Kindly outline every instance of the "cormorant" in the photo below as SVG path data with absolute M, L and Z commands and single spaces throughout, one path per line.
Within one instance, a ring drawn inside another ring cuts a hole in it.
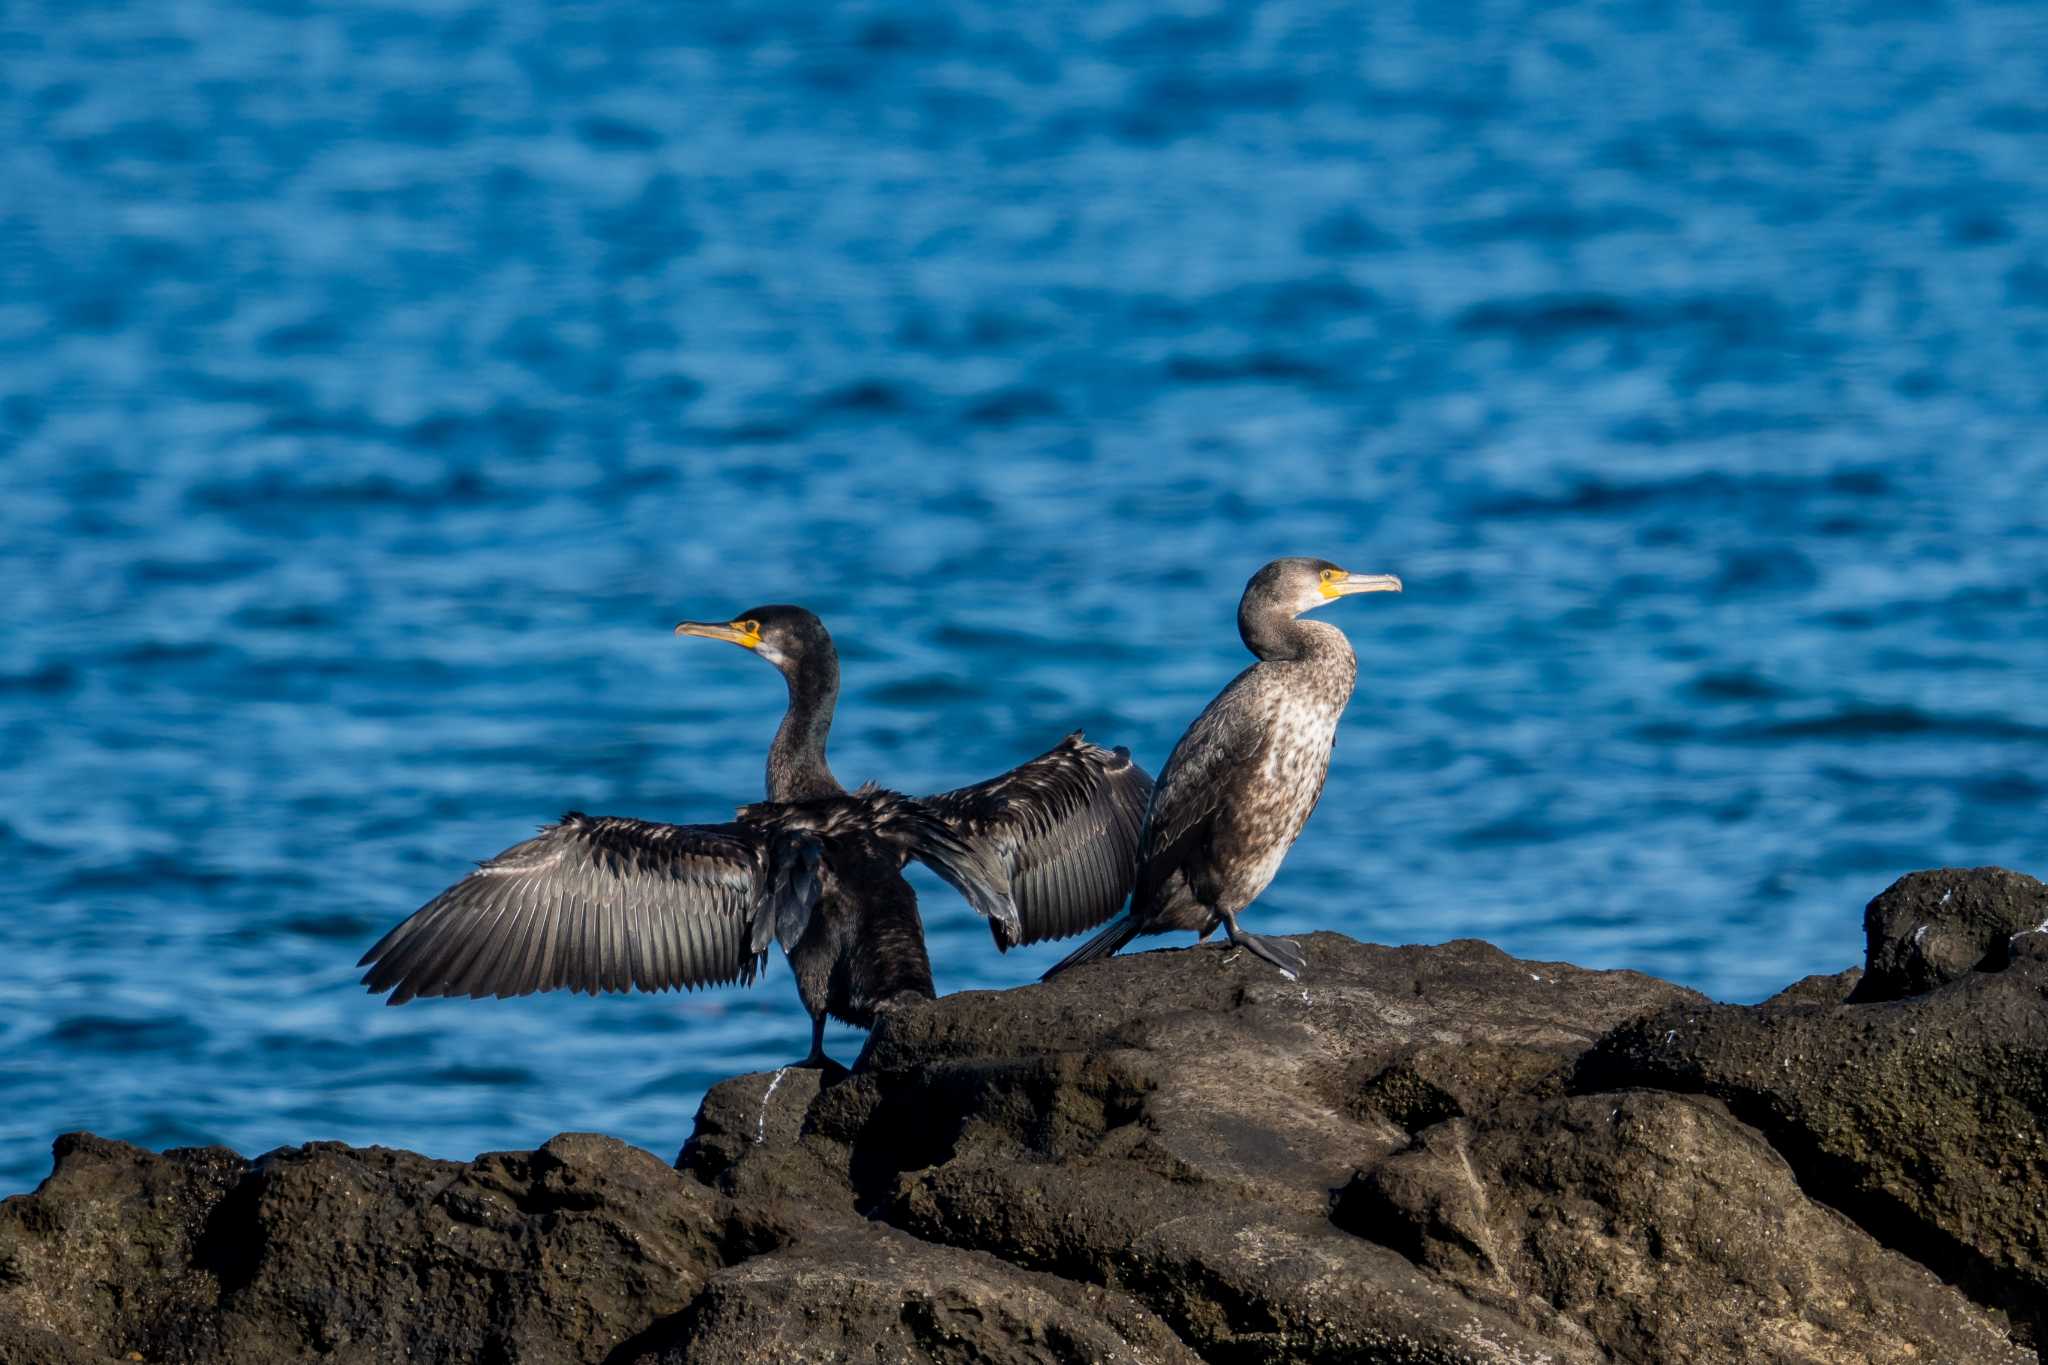
M 1331 625 L 1297 619 L 1304 613 L 1349 594 L 1402 590 L 1397 576 L 1349 573 L 1325 560 L 1298 557 L 1273 560 L 1249 579 L 1238 608 L 1238 632 L 1258 660 L 1215 697 L 1176 744 L 1159 776 L 1142 829 L 1132 902 L 1129 911 L 1048 971 L 1044 976 L 1114 953 L 1138 935 L 1193 929 L 1203 940 L 1221 923 L 1230 939 L 1296 979 L 1305 964 L 1299 949 L 1287 940 L 1262 938 L 1238 928 L 1237 916 L 1268 886 L 1319 799 L 1327 774 L 1336 727 L 1354 686 L 1357 660 L 1344 634 Z
M 771 941 L 782 944 L 814 1028 L 805 1065 L 827 1066 L 822 1035 L 827 1014 L 864 1029 L 894 1004 L 935 995 L 914 893 L 901 871 L 911 857 L 925 862 L 988 918 L 998 949 L 1082 932 L 1114 914 L 1127 896 L 1150 779 L 1124 749 L 1104 750 L 1074 733 L 1049 752 L 984 783 L 919 799 L 867 785 L 849 794 L 831 773 L 825 751 L 839 684 L 837 653 L 821 620 L 802 607 L 769 604 L 728 623 L 684 622 L 676 633 L 732 641 L 774 664 L 788 682 L 789 706 L 767 754 L 767 801 L 743 807 L 728 824 L 676 825 L 574 812 L 488 861 L 394 928 L 363 956 L 364 984 L 399 1005 L 418 996 L 510 996 L 563 988 L 591 992 L 751 983 Z

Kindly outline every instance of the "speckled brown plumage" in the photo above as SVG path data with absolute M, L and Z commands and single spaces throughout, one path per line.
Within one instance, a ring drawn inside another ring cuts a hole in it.
M 1113 953 L 1139 935 L 1189 929 L 1204 937 L 1223 924 L 1233 939 L 1294 976 L 1301 970 L 1299 954 L 1289 943 L 1260 939 L 1237 928 L 1234 918 L 1268 886 L 1322 795 L 1337 725 L 1354 688 L 1357 660 L 1343 633 L 1329 624 L 1299 620 L 1299 614 L 1347 592 L 1399 587 L 1389 576 L 1350 575 L 1323 560 L 1285 559 L 1267 565 L 1249 581 L 1240 603 L 1237 625 L 1246 646 L 1259 658 L 1214 698 L 1177 743 L 1160 775 L 1141 836 L 1131 909 L 1049 971 L 1048 975 Z

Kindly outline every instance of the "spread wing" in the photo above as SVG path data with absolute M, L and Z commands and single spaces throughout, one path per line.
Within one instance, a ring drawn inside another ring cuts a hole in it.
M 1006 869 L 1021 925 L 1015 932 L 993 918 L 990 925 L 999 949 L 1068 936 L 1095 926 L 1115 914 L 1130 891 L 1140 828 L 1152 790 L 1152 780 L 1123 747 L 1112 750 L 1088 743 L 1077 730 L 1049 752 L 983 783 L 924 798 L 923 803 L 965 843 L 992 857 Z
M 859 791 L 800 802 L 764 802 L 740 808 L 740 820 L 788 839 L 809 840 L 829 862 L 834 841 L 850 838 L 886 844 L 895 850 L 899 866 L 910 858 L 919 859 L 955 888 L 996 927 L 998 937 L 1020 933 L 1018 913 L 1013 903 L 1007 866 L 990 848 L 962 838 L 924 802 L 867 783 Z M 785 950 L 794 939 L 784 938 Z
M 683 826 L 572 813 L 491 859 L 395 927 L 362 957 L 363 983 L 372 991 L 392 990 L 388 1004 L 402 1004 L 417 996 L 512 996 L 565 988 L 583 992 L 670 989 L 752 980 L 771 939 L 794 943 L 818 898 L 816 845 L 800 834 L 736 824 Z

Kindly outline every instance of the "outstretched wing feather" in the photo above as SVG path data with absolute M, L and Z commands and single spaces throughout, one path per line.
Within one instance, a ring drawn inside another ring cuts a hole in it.
M 1020 936 L 1007 941 L 1001 923 L 991 923 L 999 948 L 1070 936 L 1108 920 L 1123 904 L 1131 888 L 1140 831 L 1154 784 L 1123 747 L 1111 750 L 1089 743 L 1076 731 L 1047 753 L 985 782 L 924 798 L 924 803 L 964 842 L 997 859 L 1007 870 L 1021 925 Z
M 387 933 L 361 960 L 367 988 L 391 992 L 390 1004 L 424 995 L 510 996 L 562 988 L 586 992 L 688 988 L 751 979 L 758 964 L 756 921 L 763 913 L 806 916 L 811 907 L 768 895 L 774 856 L 767 833 L 741 824 L 681 826 L 575 813 L 488 861 Z

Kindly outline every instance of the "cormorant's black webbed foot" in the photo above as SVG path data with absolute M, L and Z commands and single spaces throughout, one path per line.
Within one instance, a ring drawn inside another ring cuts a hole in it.
M 1245 949 L 1274 966 L 1290 980 L 1298 980 L 1306 969 L 1305 957 L 1293 940 L 1277 938 L 1265 938 L 1240 929 L 1236 924 L 1234 916 L 1225 916 L 1225 925 L 1230 943 Z
M 851 1076 L 852 1072 L 849 1067 L 823 1054 L 814 1054 L 801 1061 L 789 1064 L 789 1070 L 813 1070 L 819 1072 L 819 1086 L 821 1090 L 831 1088 Z
M 1290 980 L 1299 980 L 1305 969 L 1305 957 L 1289 939 L 1265 938 L 1248 933 L 1241 933 L 1236 940 L 1240 945 L 1274 966 Z

